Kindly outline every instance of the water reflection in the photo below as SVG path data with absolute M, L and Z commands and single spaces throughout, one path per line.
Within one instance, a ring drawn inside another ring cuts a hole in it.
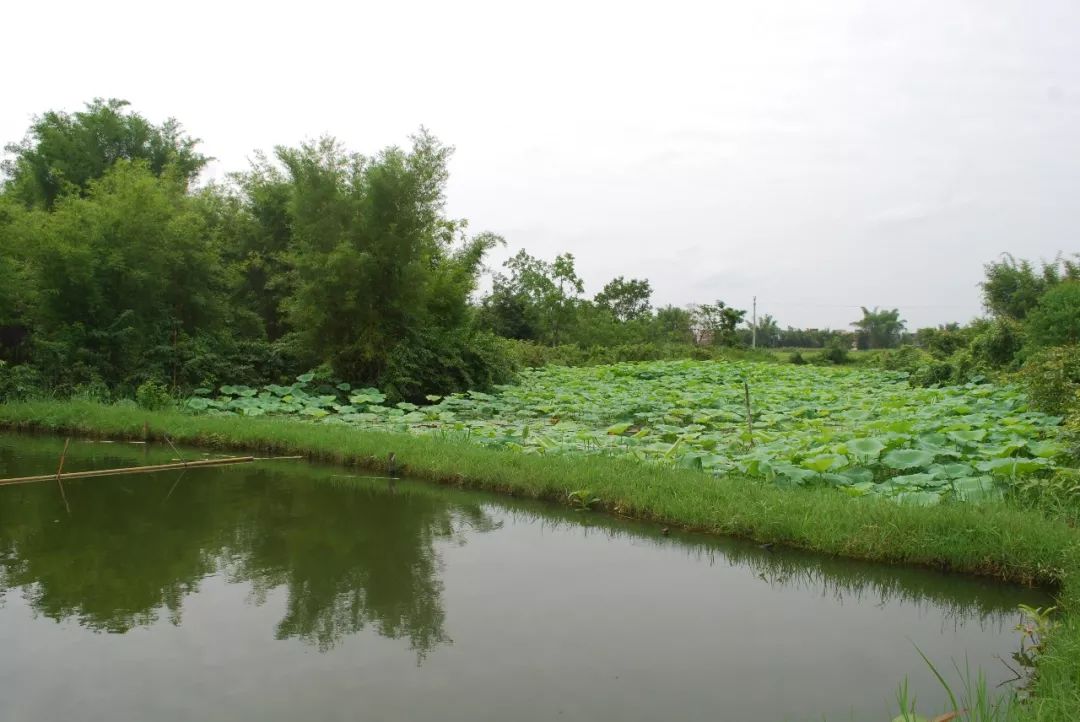
M 406 641 L 421 662 L 438 645 L 449 644 L 440 558 L 442 544 L 463 545 L 475 535 L 497 531 L 505 521 L 598 534 L 639 544 L 678 549 L 707 564 L 737 567 L 774 587 L 811 590 L 844 601 L 884 603 L 893 600 L 936 605 L 957 618 L 976 618 L 998 625 L 1014 618 L 1016 591 L 990 583 L 787 552 L 770 552 L 749 544 L 689 535 L 662 536 L 652 528 L 592 515 L 411 483 L 355 478 L 339 470 L 279 461 L 240 468 L 191 470 L 182 476 L 131 476 L 68 482 L 67 495 L 73 512 L 68 517 L 54 484 L 0 487 L 0 594 L 19 589 L 36 614 L 58 621 L 74 620 L 88 629 L 119 634 L 164 618 L 176 626 L 183 620 L 183 601 L 211 575 L 250 585 L 253 603 L 262 604 L 274 590 L 284 590 L 287 602 L 273 635 L 278 639 L 296 638 L 324 651 L 366 628 L 386 637 Z M 37 473 L 51 464 L 57 439 L 0 438 L 0 476 Z M 168 459 L 168 449 L 72 444 L 70 468 L 120 466 Z
M 385 487 L 334 478 L 323 470 L 292 463 L 275 467 L 188 471 L 184 476 L 122 477 L 67 482 L 67 493 L 73 512 L 67 516 L 53 484 L 5 487 L 0 502 L 0 593 L 19 588 L 35 613 L 57 621 L 74 620 L 91 630 L 118 633 L 155 622 L 163 613 L 172 624 L 181 624 L 183 598 L 198 590 L 201 580 L 216 573 L 251 585 L 256 604 L 277 587 L 287 590 L 286 610 L 274 633 L 278 639 L 297 638 L 326 651 L 346 636 L 369 627 L 389 638 L 405 639 L 421 658 L 438 644 L 447 642 L 436 541 L 464 544 L 468 535 L 497 527 L 478 502 L 450 503 L 440 495 L 398 490 L 388 494 Z M 42 468 L 46 457 L 21 442 L 17 457 L 10 443 L 0 447 L 0 469 L 5 476 Z M 134 463 L 137 450 L 111 447 L 106 453 L 82 462 L 104 467 Z

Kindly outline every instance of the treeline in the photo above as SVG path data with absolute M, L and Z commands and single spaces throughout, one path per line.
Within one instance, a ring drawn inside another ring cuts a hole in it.
M 737 329 L 746 314 L 719 301 L 689 308 L 651 308 L 648 280 L 616 278 L 587 300 L 570 253 L 545 263 L 522 252 L 505 264 L 490 293 L 477 303 L 475 293 L 486 255 L 504 240 L 490 233 L 469 234 L 466 221 L 446 216 L 443 199 L 451 150 L 422 129 L 407 148 L 390 147 L 370 156 L 353 153 L 329 138 L 257 156 L 249 169 L 200 188 L 194 184 L 209 160 L 175 119 L 157 125 L 130 109 L 125 101 L 97 99 L 77 113 L 48 112 L 34 120 L 24 140 L 6 147 L 0 208 L 0 401 L 43 390 L 57 394 L 129 395 L 148 382 L 177 392 L 224 383 L 262 384 L 285 381 L 316 367 L 326 376 L 378 386 L 393 397 L 410 399 L 506 381 L 519 364 L 546 362 L 551 347 L 594 356 L 596 349 L 615 349 L 616 358 L 685 355 L 688 348 L 712 349 L 740 344 Z
M 192 184 L 208 160 L 176 121 L 154 125 L 119 101 L 98 99 L 76 114 L 49 112 L 35 120 L 24 142 L 8 146 L 0 213 L 0 358 L 6 365 L 7 396 L 32 386 L 62 393 L 99 390 L 130 391 L 150 381 L 178 389 L 229 382 L 274 383 L 325 363 L 329 375 L 377 384 L 402 398 L 483 385 L 507 379 L 512 368 L 496 337 L 477 328 L 471 303 L 485 254 L 502 240 L 491 234 L 468 235 L 465 222 L 445 216 L 444 195 L 450 149 L 422 130 L 405 149 L 391 146 L 370 157 L 350 152 L 331 139 L 276 150 L 227 182 L 196 189 Z
M 494 276 L 490 292 L 475 298 L 485 258 L 505 241 L 492 233 L 470 233 L 464 220 L 448 218 L 443 204 L 451 149 L 421 129 L 407 148 L 391 147 L 369 156 L 351 152 L 329 138 L 256 156 L 251 168 L 200 188 L 194 184 L 209 160 L 175 119 L 155 125 L 118 100 L 98 100 L 77 113 L 49 112 L 35 119 L 23 141 L 7 146 L 0 198 L 0 401 L 36 393 L 128 396 L 147 384 L 176 393 L 228 383 L 284 383 L 313 368 L 326 377 L 379 387 L 395 398 L 411 399 L 508 381 L 517 366 L 681 357 L 716 358 L 740 347 L 821 349 L 812 359 L 843 364 L 851 349 L 898 349 L 882 357 L 885 364 L 909 371 L 918 383 L 953 383 L 993 370 L 1015 370 L 1041 349 L 1076 343 L 1077 263 L 1061 259 L 1039 266 L 1009 258 L 989 265 L 984 289 L 989 318 L 967 325 L 908 331 L 898 309 L 862 309 L 862 317 L 843 330 L 783 328 L 767 313 L 751 326 L 745 310 L 717 302 L 653 308 L 650 281 L 618 276 L 589 298 L 569 252 L 549 261 L 519 251 Z
M 989 315 L 964 326 L 956 324 L 918 330 L 911 338 L 911 343 L 884 355 L 880 361 L 885 367 L 909 371 L 913 382 L 920 385 L 964 383 L 992 373 L 1017 373 L 1038 405 L 1053 412 L 1080 411 L 1080 255 L 1036 263 L 1007 255 L 986 265 L 982 288 L 984 305 Z

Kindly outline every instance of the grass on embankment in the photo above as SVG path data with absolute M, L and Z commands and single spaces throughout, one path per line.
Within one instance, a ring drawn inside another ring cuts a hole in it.
M 405 473 L 424 479 L 567 503 L 569 493 L 585 489 L 609 511 L 695 530 L 749 538 L 869 560 L 926 565 L 1023 582 L 1056 583 L 1062 580 L 1066 548 L 1080 548 L 1080 534 L 1035 512 L 998 504 L 977 506 L 954 504 L 931 507 L 906 506 L 873 498 L 852 498 L 831 490 L 780 490 L 769 484 L 736 477 L 713 478 L 696 471 L 652 466 L 626 460 L 595 456 L 544 456 L 516 454 L 433 436 L 377 432 L 269 418 L 196 416 L 176 411 L 149 412 L 137 408 L 93 403 L 40 401 L 0 406 L 0 427 L 142 440 L 145 427 L 152 439 L 168 434 L 174 441 L 215 448 L 251 449 L 371 468 L 383 468 L 388 452 L 395 451 Z
M 1063 623 L 1053 635 L 1040 664 L 1035 701 L 1023 708 L 1023 717 L 1041 722 L 1080 720 L 1080 533 L 1063 523 L 1002 503 L 979 505 L 906 506 L 875 498 L 851 498 L 832 490 L 781 490 L 762 482 L 732 477 L 715 479 L 694 471 L 657 467 L 607 457 L 535 456 L 515 454 L 437 437 L 364 431 L 346 427 L 261 418 L 195 416 L 172 411 L 150 412 L 136 408 L 93 403 L 43 401 L 0 405 L 0 427 L 132 439 L 171 437 L 175 441 L 206 447 L 267 451 L 377 469 L 385 465 L 388 452 L 395 451 L 406 474 L 435 481 L 567 503 L 569 493 L 585 489 L 608 511 L 700 531 L 737 536 L 861 559 L 919 565 L 994 576 L 1013 581 L 1062 584 Z

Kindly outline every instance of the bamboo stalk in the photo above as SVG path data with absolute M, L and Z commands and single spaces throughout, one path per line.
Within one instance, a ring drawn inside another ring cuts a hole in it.
M 50 480 L 88 478 L 117 475 L 148 473 L 171 470 L 199 467 L 208 467 L 252 462 L 256 459 L 250 456 L 200 460 L 182 463 L 176 463 L 98 470 L 73 472 L 34 476 L 0 479 L 0 485 L 9 485 L 31 483 Z
M 58 468 L 55 477 L 66 509 L 69 516 L 71 514 L 69 505 L 62 481 L 62 471 L 66 457 L 66 453 L 70 444 L 70 436 L 65 440 L 65 445 L 60 458 Z

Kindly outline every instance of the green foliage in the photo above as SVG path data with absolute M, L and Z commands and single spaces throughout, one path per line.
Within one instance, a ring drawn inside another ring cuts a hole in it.
M 159 410 L 167 408 L 172 404 L 173 400 L 165 385 L 155 380 L 150 380 L 143 383 L 136 389 L 135 398 L 137 403 L 141 408 L 149 410 Z
M 1019 373 L 1019 377 L 1034 406 L 1049 413 L 1062 414 L 1080 411 L 1080 347 L 1074 345 L 1050 348 L 1038 351 L 1028 358 Z
M 184 185 L 195 178 L 209 160 L 195 150 L 199 141 L 184 134 L 179 123 L 171 118 L 158 127 L 138 114 L 127 110 L 128 103 L 124 100 L 99 98 L 86 105 L 86 109 L 72 114 L 50 111 L 35 119 L 23 142 L 6 146 L 5 150 L 13 156 L 2 164 L 2 169 L 7 178 L 5 193 L 29 206 L 51 208 L 63 195 L 89 193 L 93 181 L 105 176 L 115 163 L 139 161 L 155 176 L 168 176 L 176 183 Z
M 994 369 L 1012 369 L 1018 364 L 1018 359 L 1025 344 L 1024 328 L 1017 321 L 1002 317 L 993 320 L 976 322 L 972 326 L 972 339 L 969 349 L 976 363 Z
M 631 279 L 627 281 L 620 275 L 605 285 L 601 292 L 594 297 L 594 303 L 598 306 L 609 310 L 617 321 L 627 321 L 640 318 L 648 314 L 651 308 L 650 301 L 652 290 L 648 280 L 640 279 Z
M 1029 260 L 1016 260 L 1011 254 L 1004 254 L 1001 260 L 984 265 L 986 279 L 982 284 L 985 308 L 997 317 L 1021 321 L 1037 306 L 1042 295 L 1063 281 L 1080 281 L 1080 255 L 1075 256 L 1079 261 L 1069 260 L 1059 256 L 1051 263 L 1043 262 L 1038 270 Z
M 757 320 L 756 334 L 751 333 L 751 338 L 756 339 L 757 346 L 766 347 L 775 347 L 779 345 L 781 338 L 781 330 L 775 318 L 769 314 L 765 314 Z
M 27 364 L 10 364 L 0 361 L 0 403 L 5 403 L 33 398 L 43 394 L 44 386 L 40 373 L 33 367 Z
M 652 340 L 663 343 L 690 344 L 694 342 L 693 314 L 685 309 L 669 305 L 656 310 L 652 323 Z
M 471 321 L 468 297 L 473 292 L 484 254 L 502 240 L 488 233 L 465 239 L 462 222 L 446 219 L 442 211 L 450 150 L 424 131 L 414 137 L 410 151 L 390 147 L 372 158 L 345 152 L 332 138 L 293 149 L 277 149 L 291 187 L 288 208 L 291 235 L 289 257 L 294 285 L 285 303 L 288 319 L 307 345 L 330 364 L 338 376 L 349 380 L 392 384 L 400 393 L 436 379 L 440 385 L 425 390 L 440 392 L 462 387 L 451 384 L 445 369 L 433 369 L 425 376 L 417 372 L 426 363 L 440 363 L 461 354 L 463 334 Z M 453 371 L 460 379 L 472 374 L 463 368 Z M 452 346 L 441 350 L 439 346 L 449 340 Z
M 872 310 L 862 307 L 863 318 L 850 324 L 857 329 L 859 347 L 872 349 L 887 348 L 892 348 L 898 345 L 905 326 L 905 321 L 899 318 L 900 314 L 899 309 L 883 310 L 876 307 Z
M 182 336 L 189 337 L 223 328 L 225 282 L 209 231 L 180 186 L 153 175 L 142 163 L 119 162 L 100 179 L 91 182 L 85 197 L 62 197 L 52 212 L 39 211 L 24 240 L 36 250 L 31 266 L 38 286 L 49 291 L 41 294 L 31 318 L 40 337 L 36 359 L 46 373 L 58 378 L 80 363 L 104 378 L 131 385 L 152 366 L 151 376 L 173 377 L 180 359 L 172 354 Z
M 816 485 L 842 488 L 849 496 L 878 495 L 927 506 L 947 500 L 974 502 L 997 498 L 1019 481 L 1051 475 L 1068 455 L 1056 417 L 1028 410 L 1018 389 L 990 384 L 912 389 L 901 375 L 883 371 L 739 362 L 658 361 L 573 368 L 554 366 L 522 370 L 519 384 L 497 387 L 494 393 L 475 391 L 438 398 L 430 405 L 396 404 L 384 394 L 352 394 L 345 400 L 333 390 L 300 385 L 254 389 L 223 386 L 219 399 L 195 398 L 187 403 L 192 409 L 244 415 L 283 414 L 361 429 L 449 435 L 522 454 L 615 455 L 659 465 L 680 465 L 718 475 L 739 474 L 785 487 Z M 745 422 L 744 380 L 753 388 L 754 437 L 752 445 Z
M 740 310 L 727 306 L 721 299 L 712 304 L 699 304 L 692 309 L 695 335 L 700 343 L 721 346 L 734 346 L 739 344 L 737 328 L 746 315 L 746 310 Z
M 0 196 L 0 329 L 11 328 L 25 321 L 28 311 L 34 304 L 34 288 L 28 267 L 29 247 L 23 242 L 26 232 L 27 214 L 23 208 L 5 196 Z M 0 358 L 4 357 L 5 343 L 0 335 Z
M 973 327 L 962 327 L 958 324 L 954 323 L 936 327 L 921 328 L 916 331 L 914 340 L 917 345 L 933 356 L 939 358 L 948 358 L 958 351 L 967 349 L 971 341 Z
M 583 290 L 583 283 L 576 273 L 573 254 L 559 255 L 552 264 L 533 257 L 522 250 L 503 264 L 507 272 L 494 274 L 492 293 L 483 300 L 481 314 L 481 324 L 502 336 L 554 345 L 565 342 L 567 334 L 572 331 L 578 311 L 585 302 L 579 297 Z M 632 311 L 632 303 L 624 310 Z
M 790 363 L 797 365 L 804 365 L 808 363 L 803 356 L 800 351 L 796 350 L 790 354 L 789 359 Z
M 909 345 L 904 345 L 896 349 L 884 352 L 879 358 L 879 364 L 883 369 L 891 371 L 899 371 L 911 374 L 915 373 L 920 367 L 931 361 L 933 357 L 928 353 L 919 348 Z
M 1029 345 L 1036 348 L 1053 346 L 1074 345 L 1080 343 L 1080 281 L 1070 281 L 1057 284 L 1040 297 L 1034 308 L 1029 311 L 1025 325 L 1026 336 Z
M 840 365 L 848 363 L 849 359 L 849 349 L 848 345 L 843 338 L 835 337 L 828 342 L 826 347 L 821 354 L 823 359 L 835 365 Z
M 575 344 L 566 344 L 558 346 L 545 346 L 529 341 L 509 341 L 507 347 L 516 368 L 536 368 L 548 365 L 571 366 L 588 366 L 625 362 L 689 359 L 700 360 L 751 360 L 770 362 L 776 361 L 767 351 L 736 347 L 702 346 L 689 343 L 629 343 L 614 345 L 601 345 L 583 346 Z

